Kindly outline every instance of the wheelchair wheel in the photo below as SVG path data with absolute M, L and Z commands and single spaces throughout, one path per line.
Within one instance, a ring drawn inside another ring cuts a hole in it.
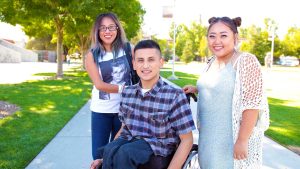
M 183 165 L 183 169 L 200 169 L 200 166 L 198 160 L 198 152 L 196 151 L 191 151 L 186 161 L 185 162 L 184 167 Z

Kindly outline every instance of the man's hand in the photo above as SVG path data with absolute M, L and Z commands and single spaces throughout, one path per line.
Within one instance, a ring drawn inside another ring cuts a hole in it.
M 90 167 L 90 169 L 96 169 L 102 164 L 103 160 L 101 159 L 97 159 L 93 161 Z

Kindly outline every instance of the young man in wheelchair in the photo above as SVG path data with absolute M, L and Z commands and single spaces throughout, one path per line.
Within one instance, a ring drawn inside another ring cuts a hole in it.
M 102 168 L 107 169 L 126 169 L 147 168 L 150 159 L 154 159 L 155 166 L 150 167 L 157 169 L 163 168 L 178 169 L 182 167 L 191 149 L 193 142 L 192 130 L 195 128 L 189 104 L 185 95 L 181 89 L 177 89 L 165 83 L 159 75 L 160 69 L 163 65 L 163 59 L 161 55 L 161 51 L 159 45 L 155 42 L 151 40 L 142 40 L 134 47 L 134 53 L 133 66 L 140 78 L 140 82 L 138 84 L 124 88 L 122 94 L 122 100 L 120 106 L 119 118 L 123 124 L 119 132 L 119 137 L 112 142 L 105 146 L 103 150 L 99 152 L 98 159 L 93 161 L 91 168 L 96 168 L 102 164 Z

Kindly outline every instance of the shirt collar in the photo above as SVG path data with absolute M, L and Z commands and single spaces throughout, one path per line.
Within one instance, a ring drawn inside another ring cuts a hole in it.
M 151 89 L 146 93 L 148 93 L 153 96 L 155 96 L 163 85 L 164 83 L 161 77 L 159 77 L 159 79 L 155 85 L 154 85 L 152 89 Z M 141 80 L 137 85 L 136 92 L 138 92 L 142 93 L 141 91 L 142 89 L 141 85 L 142 87 Z

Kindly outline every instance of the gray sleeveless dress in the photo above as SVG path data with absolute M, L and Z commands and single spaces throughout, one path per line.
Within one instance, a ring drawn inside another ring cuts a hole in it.
M 224 67 L 224 68 L 217 72 L 206 72 L 201 75 L 197 83 L 198 93 L 198 105 L 197 116 L 199 132 L 199 157 L 201 169 L 233 169 L 233 149 L 232 116 L 232 99 L 233 95 L 236 70 L 235 70 L 230 62 Z

